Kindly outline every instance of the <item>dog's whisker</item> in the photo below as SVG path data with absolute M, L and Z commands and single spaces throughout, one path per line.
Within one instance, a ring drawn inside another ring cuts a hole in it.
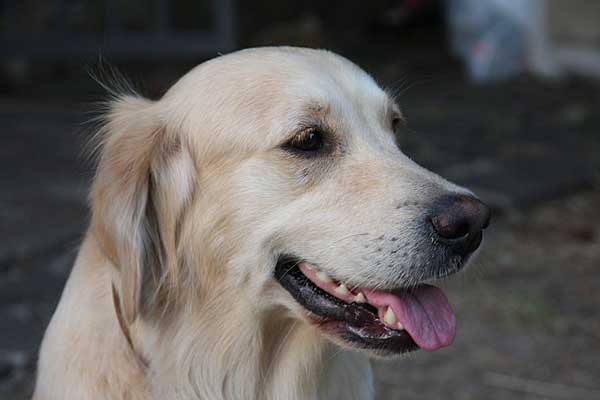
M 328 362 L 332 360 L 345 349 L 341 348 L 339 348 L 325 361 Z

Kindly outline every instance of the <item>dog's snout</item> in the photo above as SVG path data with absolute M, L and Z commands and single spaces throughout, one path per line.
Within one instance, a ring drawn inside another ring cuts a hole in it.
M 462 195 L 446 196 L 440 200 L 434 205 L 432 214 L 430 219 L 434 229 L 438 236 L 445 242 L 457 253 L 462 255 L 466 255 L 476 250 L 480 245 L 482 238 L 482 232 L 489 224 L 491 216 L 491 211 L 485 204 L 473 196 Z

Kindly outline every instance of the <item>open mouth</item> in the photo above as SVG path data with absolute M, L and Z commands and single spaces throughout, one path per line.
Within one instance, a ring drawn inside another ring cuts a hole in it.
M 429 350 L 433 350 L 450 345 L 454 341 L 456 324 L 455 315 L 444 293 L 437 287 L 423 284 L 410 289 L 400 289 L 388 291 L 348 286 L 335 280 L 316 266 L 304 261 L 289 257 L 282 257 L 276 267 L 275 276 L 282 286 L 309 312 L 310 319 L 326 333 L 347 342 L 356 347 L 370 350 L 382 355 L 403 353 L 421 348 Z

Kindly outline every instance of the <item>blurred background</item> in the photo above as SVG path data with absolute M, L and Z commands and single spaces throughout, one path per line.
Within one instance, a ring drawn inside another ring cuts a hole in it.
M 247 46 L 294 45 L 333 49 L 362 66 L 384 86 L 397 93 L 410 127 L 399 140 L 405 152 L 421 164 L 479 193 L 496 211 L 482 254 L 468 272 L 444 284 L 460 319 L 456 344 L 434 353 L 419 352 L 394 362 L 375 362 L 378 399 L 600 399 L 600 2 L 579 0 L 344 0 L 318 1 L 258 0 L 2 0 L 0 10 L 0 399 L 23 399 L 31 393 L 39 344 L 67 277 L 88 218 L 86 197 L 93 169 L 81 154 L 91 132 L 87 125 L 105 92 L 89 75 L 102 63 L 110 63 L 131 79 L 142 93 L 156 99 L 187 70 L 206 59 Z

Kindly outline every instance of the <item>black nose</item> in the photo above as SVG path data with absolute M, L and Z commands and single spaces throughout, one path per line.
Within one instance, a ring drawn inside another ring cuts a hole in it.
M 431 222 L 438 236 L 457 253 L 464 256 L 476 250 L 480 245 L 482 238 L 482 232 L 489 224 L 491 216 L 491 211 L 487 206 L 475 197 L 464 195 L 454 195 L 445 197 L 436 202 L 433 208 L 433 212 L 431 218 Z

